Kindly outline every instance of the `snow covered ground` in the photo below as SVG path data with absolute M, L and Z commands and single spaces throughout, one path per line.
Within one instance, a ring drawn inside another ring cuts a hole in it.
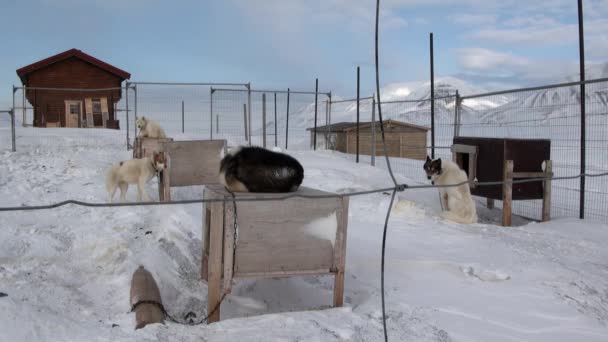
M 134 314 L 129 313 L 129 290 L 131 275 L 140 263 L 155 275 L 168 311 L 179 318 L 191 311 L 201 317 L 206 307 L 206 285 L 199 279 L 202 215 L 201 205 L 107 208 L 98 209 L 69 206 L 53 210 L 20 212 L 0 212 L 0 292 L 8 295 L 0 298 L 0 341 L 376 341 L 382 339 L 379 278 L 382 226 L 390 195 L 380 194 L 352 198 L 350 203 L 345 300 L 345 308 L 331 309 L 333 279 L 329 277 L 310 277 L 238 281 L 222 306 L 222 322 L 207 326 L 153 325 L 134 332 Z M 608 224 L 570 219 L 538 224 L 517 220 L 519 227 L 505 228 L 494 225 L 497 213 L 479 209 L 483 223 L 467 226 L 440 220 L 437 191 L 411 190 L 400 194 L 389 226 L 386 268 L 386 291 L 389 337 L 390 341 L 608 341 Z M 102 174 L 110 164 L 131 157 L 124 147 L 124 133 L 108 130 L 44 129 L 49 138 L 41 145 L 40 130 L 19 129 L 19 152 L 0 151 L 0 206 L 49 203 L 70 198 L 98 202 L 106 200 Z M 304 185 L 330 191 L 344 192 L 390 186 L 389 176 L 382 169 L 354 163 L 339 153 L 301 151 L 292 153 L 306 167 Z M 200 198 L 202 187 L 176 189 L 174 199 Z M 157 198 L 155 184 L 149 183 L 148 192 Z M 132 187 L 127 197 L 134 201 L 136 192 Z

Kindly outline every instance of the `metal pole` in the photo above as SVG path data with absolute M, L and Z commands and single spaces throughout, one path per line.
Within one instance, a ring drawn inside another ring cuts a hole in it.
M 461 102 L 458 90 L 456 90 L 455 98 L 454 115 L 454 129 L 453 136 L 455 137 L 459 136 L 459 116 L 460 106 Z
M 372 110 L 371 135 L 371 165 L 375 167 L 376 140 L 375 119 L 375 113 L 376 105 L 375 94 L 374 94 L 372 106 Z
M 138 105 L 138 98 L 137 89 L 136 85 L 131 85 L 132 88 L 134 92 L 133 96 L 134 104 L 134 122 L 136 122 L 136 121 L 138 117 L 137 107 Z M 135 138 L 137 135 L 137 128 L 136 124 L 133 125 L 134 133 Z
M 213 129 L 213 97 L 214 91 L 213 87 L 210 87 L 210 140 L 214 139 L 213 138 L 213 133 L 212 135 Z
M 219 115 L 216 114 L 216 132 L 219 136 Z
M 249 141 L 247 119 L 247 105 L 245 104 L 243 104 L 244 123 L 244 132 L 245 140 L 248 141 Z
M 434 74 L 434 55 L 433 38 L 433 34 L 431 31 L 430 36 L 430 71 L 431 93 L 430 91 L 431 99 L 431 158 L 434 159 L 435 157 L 435 109 Z
M 290 100 L 290 90 L 288 87 L 287 93 L 287 97 L 286 116 L 286 132 L 285 145 L 285 149 L 288 149 L 288 141 L 289 123 L 289 118 Z
M 581 121 L 581 134 L 580 141 L 581 145 L 580 152 L 580 174 L 584 175 L 586 171 L 586 110 L 585 105 L 586 103 L 585 84 L 581 82 L 580 89 L 580 99 Z M 579 35 L 579 46 L 580 68 L 580 81 L 584 83 L 585 77 L 585 61 L 584 48 L 583 7 L 582 0 L 578 0 L 578 13 Z M 584 219 L 585 213 L 585 176 L 580 177 L 580 209 L 579 215 L 580 219 Z
M 357 87 L 356 91 L 357 95 L 356 102 L 356 162 L 359 163 L 359 148 L 360 140 L 359 136 L 360 130 L 359 132 L 360 126 L 360 68 L 361 67 L 357 66 Z
M 274 146 L 276 147 L 278 143 L 277 130 L 277 104 L 276 91 L 274 94 L 274 133 L 275 139 Z
M 181 106 L 182 122 L 182 133 L 186 132 L 185 131 L 185 117 L 184 104 L 184 100 L 182 100 Z
M 263 143 L 263 147 L 266 148 L 266 93 L 263 93 L 262 96 L 262 133 L 263 137 L 262 139 Z
M 326 99 L 325 104 L 325 122 L 326 126 L 325 135 L 325 149 L 327 150 L 329 147 L 328 141 L 330 132 L 329 115 L 329 101 L 330 100 Z
M 318 79 L 317 77 L 315 84 L 315 106 L 314 121 L 314 125 L 313 144 L 313 150 L 317 151 L 316 150 L 317 138 L 317 115 L 318 95 Z
M 131 147 L 130 143 L 129 130 L 130 132 L 129 125 L 129 99 L 128 95 L 129 89 L 129 82 L 126 82 L 125 93 L 125 97 L 126 123 L 126 133 L 127 145 L 127 149 L 128 151 Z
M 22 126 L 25 127 L 26 125 L 26 99 L 26 86 L 23 86 L 22 89 L 22 117 L 23 115 L 22 122 Z
M 15 121 L 15 93 L 17 89 L 13 85 L 13 94 L 12 98 L 13 98 L 11 111 L 10 116 L 11 114 L 11 136 L 12 148 L 12 152 L 16 152 L 16 142 Z
M 251 126 L 252 115 L 251 98 L 251 83 L 248 83 L 247 86 L 248 106 L 247 104 L 248 114 L 248 131 L 249 143 L 250 147 L 252 145 Z

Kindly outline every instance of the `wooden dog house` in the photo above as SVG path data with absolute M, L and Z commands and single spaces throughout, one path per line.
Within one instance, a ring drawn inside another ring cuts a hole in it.
M 113 106 L 121 99 L 121 83 L 130 77 L 129 73 L 76 49 L 72 49 L 20 68 L 16 71 L 26 89 L 25 96 L 33 108 L 33 127 L 98 127 L 119 129 L 119 123 Z
M 543 199 L 542 221 L 548 220 L 550 216 L 551 180 L 522 183 L 508 183 L 513 180 L 531 178 L 547 178 L 552 176 L 552 166 L 550 157 L 551 147 L 551 141 L 546 139 L 516 139 L 472 137 L 454 137 L 452 149 L 453 159 L 467 174 L 470 181 L 486 182 L 505 181 L 505 185 L 471 186 L 472 195 L 488 198 L 488 206 L 492 208 L 494 200 L 503 200 L 503 225 L 507 226 L 511 225 L 511 200 L 526 200 Z
M 222 296 L 231 292 L 233 278 L 270 278 L 309 275 L 335 275 L 333 304 L 337 307 L 342 306 L 343 300 L 348 210 L 348 197 L 341 196 L 322 198 L 309 198 L 293 197 L 286 199 L 272 199 L 286 194 L 235 193 L 236 200 L 241 199 L 267 197 L 266 201 L 236 201 L 237 215 L 234 214 L 234 203 L 231 195 L 222 185 L 210 185 L 205 188 L 204 199 L 221 201 L 206 202 L 202 205 L 205 215 L 203 236 L 204 240 L 201 275 L 208 285 L 208 312 L 214 312 L 208 319 L 209 323 L 219 321 L 220 315 L 219 306 Z M 301 187 L 296 193 L 302 195 L 333 195 L 322 191 Z M 237 232 L 234 224 L 235 216 L 237 217 Z M 324 234 L 314 233 L 322 230 Z
M 395 157 L 406 158 L 420 160 L 425 160 L 427 153 L 427 135 L 429 128 L 395 120 L 389 119 L 384 122 L 385 137 L 388 156 Z M 329 149 L 351 154 L 356 154 L 356 123 L 352 122 L 342 122 L 315 128 L 307 128 L 311 133 L 310 139 L 312 145 L 315 133 L 317 136 L 317 147 L 324 147 L 326 136 L 328 141 L 328 147 Z M 377 156 L 384 156 L 384 148 L 381 136 L 380 123 L 377 121 L 372 129 L 372 122 L 360 122 L 359 129 L 359 151 L 361 155 L 371 155 L 374 149 Z M 375 143 L 372 142 L 374 135 L 371 134 L 375 129 Z

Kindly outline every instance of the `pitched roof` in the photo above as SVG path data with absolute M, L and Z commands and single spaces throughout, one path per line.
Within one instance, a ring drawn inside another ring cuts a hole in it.
M 24 77 L 28 74 L 68 58 L 75 57 L 87 62 L 119 77 L 123 79 L 130 79 L 131 74 L 100 60 L 77 49 L 71 49 L 44 59 L 21 68 L 16 71 L 23 83 Z
M 341 122 L 339 123 L 331 124 L 329 125 L 317 126 L 317 132 L 324 132 L 328 130 L 328 129 L 333 132 L 343 132 L 352 130 L 356 129 L 356 122 Z M 390 119 L 384 121 L 384 125 L 392 124 L 403 127 L 409 127 L 421 130 L 427 131 L 430 129 L 427 127 L 413 124 Z M 360 122 L 359 127 L 362 128 L 368 127 L 372 125 L 371 121 L 366 122 Z M 313 131 L 315 128 L 308 128 L 307 131 Z M 376 124 L 380 124 L 377 121 Z

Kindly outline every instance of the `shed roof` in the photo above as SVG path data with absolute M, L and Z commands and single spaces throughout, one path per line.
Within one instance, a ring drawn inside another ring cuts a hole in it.
M 356 122 L 341 122 L 339 123 L 331 124 L 329 125 L 317 126 L 316 131 L 319 132 L 326 132 L 328 129 L 332 132 L 345 132 L 357 129 L 356 128 Z M 384 126 L 390 125 L 394 125 L 402 127 L 407 127 L 412 128 L 423 131 L 427 131 L 430 129 L 427 127 L 413 124 L 395 120 L 390 119 L 384 121 Z M 372 125 L 371 121 L 366 122 L 360 122 L 359 125 L 360 129 L 362 128 L 366 128 Z M 307 131 L 313 131 L 315 128 L 308 128 Z M 380 124 L 377 121 L 376 124 Z
M 130 79 L 131 74 L 100 60 L 77 49 L 71 49 L 44 59 L 21 68 L 16 71 L 23 83 L 24 81 L 24 76 L 53 64 L 72 57 L 78 58 L 95 66 L 119 77 L 123 79 Z

